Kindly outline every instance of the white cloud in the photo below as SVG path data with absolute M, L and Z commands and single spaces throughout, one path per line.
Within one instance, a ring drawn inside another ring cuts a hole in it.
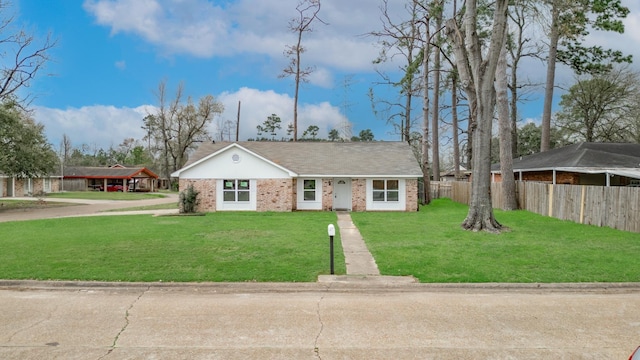
M 42 107 L 35 107 L 34 119 L 45 125 L 45 130 L 49 140 L 56 148 L 60 144 L 63 134 L 69 136 L 74 146 L 88 145 L 92 147 L 107 149 L 119 145 L 126 138 L 142 139 L 146 134 L 141 127 L 143 118 L 150 113 L 155 113 L 156 109 L 153 105 L 143 105 L 133 108 L 96 105 L 77 108 L 58 109 Z M 260 125 L 272 114 L 277 114 L 282 120 L 282 128 L 279 132 L 278 137 L 285 137 L 287 125 L 293 121 L 293 99 L 285 94 L 279 94 L 273 91 L 263 91 L 247 88 L 242 88 L 232 93 L 226 92 L 216 97 L 225 107 L 224 112 L 218 119 L 214 119 L 210 127 L 211 134 L 217 137 L 219 120 L 230 120 L 234 123 L 231 141 L 235 139 L 235 122 L 237 118 L 238 101 L 241 101 L 240 141 L 257 137 L 256 125 Z M 299 125 L 299 137 L 310 124 L 320 127 L 319 136 L 326 139 L 329 130 L 347 121 L 338 108 L 326 102 L 316 104 L 300 104 L 298 117 Z
M 113 106 L 95 105 L 78 108 L 57 109 L 42 107 L 35 107 L 34 118 L 45 126 L 45 131 L 50 142 L 58 148 L 64 134 L 68 135 L 74 146 L 88 145 L 92 147 L 107 149 L 112 146 L 116 147 L 126 138 L 141 139 L 145 135 L 141 127 L 143 118 L 149 113 L 154 111 L 154 106 L 145 105 L 134 108 L 117 108 Z
M 295 44 L 296 36 L 288 30 L 288 21 L 297 15 L 294 2 L 274 0 L 263 1 L 243 0 L 227 2 L 223 6 L 204 0 L 85 0 L 84 9 L 95 17 L 97 23 L 111 28 L 111 34 L 133 34 L 158 47 L 160 52 L 166 54 L 185 54 L 203 58 L 244 54 L 255 54 L 266 55 L 283 64 L 287 61 L 283 55 L 286 45 Z M 371 19 L 379 19 L 379 8 L 364 0 L 342 1 L 323 1 L 320 16 L 328 25 L 317 22 L 310 33 L 305 33 L 303 40 L 307 58 L 314 61 L 306 64 L 350 71 L 362 70 L 372 71 L 371 63 L 378 51 L 370 44 L 375 40 L 360 36 L 381 25 Z
M 126 68 L 126 62 L 123 60 L 119 61 L 117 61 L 114 63 L 115 67 L 121 70 L 127 69 Z
M 230 120 L 235 124 L 237 117 L 238 100 L 241 102 L 240 121 L 240 140 L 257 137 L 256 127 L 261 124 L 272 114 L 278 115 L 282 121 L 282 128 L 278 133 L 278 138 L 286 137 L 287 125 L 293 122 L 293 100 L 289 95 L 277 93 L 273 91 L 263 91 L 247 88 L 242 88 L 233 93 L 225 92 L 219 96 L 218 100 L 224 104 L 225 110 L 220 120 Z M 326 102 L 316 104 L 299 104 L 298 123 L 298 137 L 310 124 L 320 127 L 319 136 L 326 139 L 329 130 L 337 127 L 347 120 L 337 107 L 333 106 Z M 217 125 L 213 124 L 211 133 L 218 134 Z M 235 128 L 231 140 L 235 140 Z

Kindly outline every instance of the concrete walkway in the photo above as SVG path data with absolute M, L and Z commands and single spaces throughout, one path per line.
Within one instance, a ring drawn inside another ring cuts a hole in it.
M 346 266 L 346 276 L 332 275 L 322 275 L 318 277 L 318 282 L 323 283 L 327 282 L 336 283 L 374 283 L 390 285 L 397 285 L 417 282 L 417 279 L 407 276 L 381 276 L 377 265 L 372 255 L 368 249 L 358 229 L 353 222 L 349 213 L 342 211 L 337 212 L 337 220 Z

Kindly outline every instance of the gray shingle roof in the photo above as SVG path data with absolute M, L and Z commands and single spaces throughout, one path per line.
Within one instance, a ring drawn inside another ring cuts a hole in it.
M 561 168 L 601 168 L 605 169 L 618 168 L 640 168 L 640 144 L 618 143 L 581 143 L 534 154 L 514 159 L 513 164 L 514 171 L 523 170 L 527 170 Z M 499 170 L 499 164 L 492 165 L 492 170 Z
M 64 177 L 91 178 L 128 178 L 137 175 L 141 172 L 144 172 L 148 174 L 152 177 L 158 177 L 154 173 L 143 167 L 132 168 L 100 167 L 64 167 Z
M 403 142 L 260 142 L 248 141 L 236 143 L 244 148 L 300 175 L 361 176 L 422 176 L 422 172 L 410 146 Z M 202 144 L 190 158 L 183 169 L 188 167 L 202 159 L 233 144 L 228 142 Z

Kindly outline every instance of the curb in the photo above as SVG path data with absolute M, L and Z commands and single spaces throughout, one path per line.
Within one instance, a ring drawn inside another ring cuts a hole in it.
M 161 282 L 122 282 L 45 280 L 0 280 L 0 290 L 67 290 L 71 291 L 88 290 L 126 290 L 152 289 L 168 291 L 206 291 L 218 293 L 266 293 L 309 292 L 323 291 L 328 292 L 465 292 L 473 293 L 500 292 L 527 292 L 538 293 L 561 292 L 606 293 L 612 292 L 640 293 L 640 283 L 418 283 L 416 279 L 412 277 L 380 276 L 348 276 L 320 275 L 317 282 L 295 283 L 241 282 L 199 282 L 195 283 Z

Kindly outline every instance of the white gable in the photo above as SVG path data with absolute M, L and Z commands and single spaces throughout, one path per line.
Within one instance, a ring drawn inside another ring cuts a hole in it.
M 179 175 L 180 179 L 264 179 L 291 178 L 294 174 L 286 169 L 275 164 L 251 152 L 240 146 L 230 146 L 211 156 L 181 171 Z

